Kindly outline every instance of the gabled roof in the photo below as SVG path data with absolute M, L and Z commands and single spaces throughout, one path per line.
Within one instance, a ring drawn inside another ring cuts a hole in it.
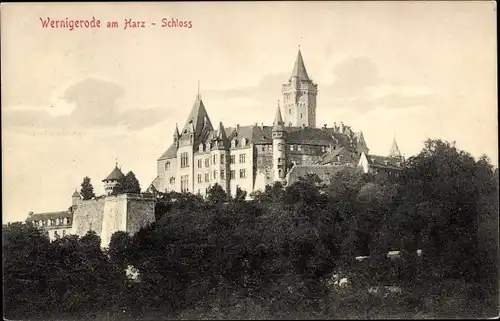
M 104 179 L 103 178 L 103 182 L 106 181 L 116 180 L 120 180 L 124 178 L 125 176 L 118 167 L 119 166 L 115 166 L 115 167 L 111 173 Z
M 329 164 L 333 162 L 337 162 L 336 157 L 339 155 L 344 155 L 350 152 L 349 151 L 348 149 L 344 147 L 340 147 L 340 148 L 334 150 L 330 153 L 325 154 L 319 162 L 320 165 L 324 165 Z
M 296 77 L 300 80 L 310 80 L 305 67 L 301 52 L 299 47 L 298 53 L 294 67 L 292 72 L 291 77 Z
M 401 170 L 402 168 L 401 162 L 399 159 L 391 157 L 374 155 L 366 155 L 366 157 L 370 166 L 370 167 L 385 168 L 390 169 Z
M 170 159 L 171 158 L 176 158 L 177 154 L 177 149 L 175 144 L 172 144 L 159 158 L 158 160 Z
M 80 197 L 81 199 L 81 197 L 80 193 L 76 190 L 75 191 L 72 195 L 72 197 Z

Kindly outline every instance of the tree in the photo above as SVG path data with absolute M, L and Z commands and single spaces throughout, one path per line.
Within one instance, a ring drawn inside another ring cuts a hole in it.
M 217 183 L 207 189 L 207 199 L 208 201 L 216 204 L 225 202 L 227 199 L 227 195 L 223 188 L 218 184 Z
M 121 185 L 121 189 L 123 193 L 139 194 L 141 191 L 140 185 L 135 175 L 132 171 L 129 171 L 126 175 Z
M 244 201 L 246 197 L 247 193 L 247 192 L 243 190 L 238 186 L 236 190 L 235 199 L 235 201 Z
M 80 194 L 82 195 L 83 199 L 83 200 L 87 200 L 91 199 L 95 196 L 93 187 L 91 183 L 91 179 L 87 176 L 83 178 L 83 181 L 81 185 L 81 189 Z

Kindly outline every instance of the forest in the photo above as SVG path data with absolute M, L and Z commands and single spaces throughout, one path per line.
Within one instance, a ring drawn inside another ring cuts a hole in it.
M 455 144 L 440 140 L 427 140 L 420 153 L 408 159 L 400 175 L 393 177 L 365 174 L 356 168 L 345 168 L 335 173 L 327 184 L 312 174 L 289 186 L 283 187 L 278 183 L 252 195 L 252 201 L 245 200 L 245 192 L 240 190 L 234 198 L 228 197 L 219 185 L 212 186 L 206 198 L 187 193 L 166 193 L 156 202 L 156 221 L 133 235 L 122 232 L 114 233 L 109 248 L 101 249 L 99 236 L 92 232 L 82 237 L 69 235 L 52 242 L 36 227 L 23 222 L 4 224 L 2 232 L 4 303 L 4 317 L 8 319 L 86 319 L 115 320 L 150 319 L 301 319 L 391 317 L 412 318 L 455 317 L 492 317 L 498 315 L 498 185 L 498 171 L 485 155 L 475 160 L 469 153 L 456 148 Z M 389 258 L 387 254 L 398 250 L 397 258 Z

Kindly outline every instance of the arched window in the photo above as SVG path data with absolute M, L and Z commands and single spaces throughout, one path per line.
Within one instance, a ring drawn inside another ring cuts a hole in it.
M 58 217 L 56 220 L 56 225 L 60 225 L 60 220 Z
M 170 181 L 170 184 L 174 184 L 175 182 L 175 177 L 171 177 L 169 181 Z
M 168 170 L 166 171 L 170 170 L 170 162 L 166 162 L 165 165 L 165 170 Z
M 52 225 L 52 219 L 48 219 L 47 221 L 47 225 L 50 226 Z
M 233 139 L 232 141 L 232 145 L 233 149 L 235 147 L 237 147 L 237 143 L 238 143 L 236 139 Z
M 248 139 L 244 138 L 242 140 L 242 146 L 246 146 L 247 144 L 247 140 Z
M 66 224 L 64 225 L 68 224 L 68 219 L 66 218 L 63 219 L 63 224 Z

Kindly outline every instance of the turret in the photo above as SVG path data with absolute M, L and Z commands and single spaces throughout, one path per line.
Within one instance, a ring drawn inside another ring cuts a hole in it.
M 397 158 L 402 159 L 402 156 L 396 141 L 394 137 L 393 142 L 391 149 L 389 153 L 389 157 L 393 158 Z
M 173 141 L 177 149 L 179 146 L 179 139 L 180 135 L 178 127 L 178 126 L 177 122 L 176 125 L 173 137 Z
M 80 204 L 82 198 L 81 196 L 75 188 L 75 192 L 72 195 L 72 207 L 75 207 Z
M 120 193 L 120 190 L 121 184 L 125 176 L 120 169 L 119 170 L 117 163 L 116 165 L 112 172 L 104 179 L 103 178 L 104 188 L 107 195 L 115 195 Z
M 230 151 L 229 147 L 230 143 L 226 135 L 222 122 L 220 122 L 219 126 L 213 141 L 213 148 L 211 152 L 212 157 L 213 169 L 214 171 L 213 176 L 214 182 L 222 186 L 228 196 L 230 193 Z
M 285 179 L 286 171 L 286 131 L 281 113 L 279 104 L 278 100 L 278 104 L 272 130 L 273 152 L 273 176 L 275 181 L 282 181 Z

